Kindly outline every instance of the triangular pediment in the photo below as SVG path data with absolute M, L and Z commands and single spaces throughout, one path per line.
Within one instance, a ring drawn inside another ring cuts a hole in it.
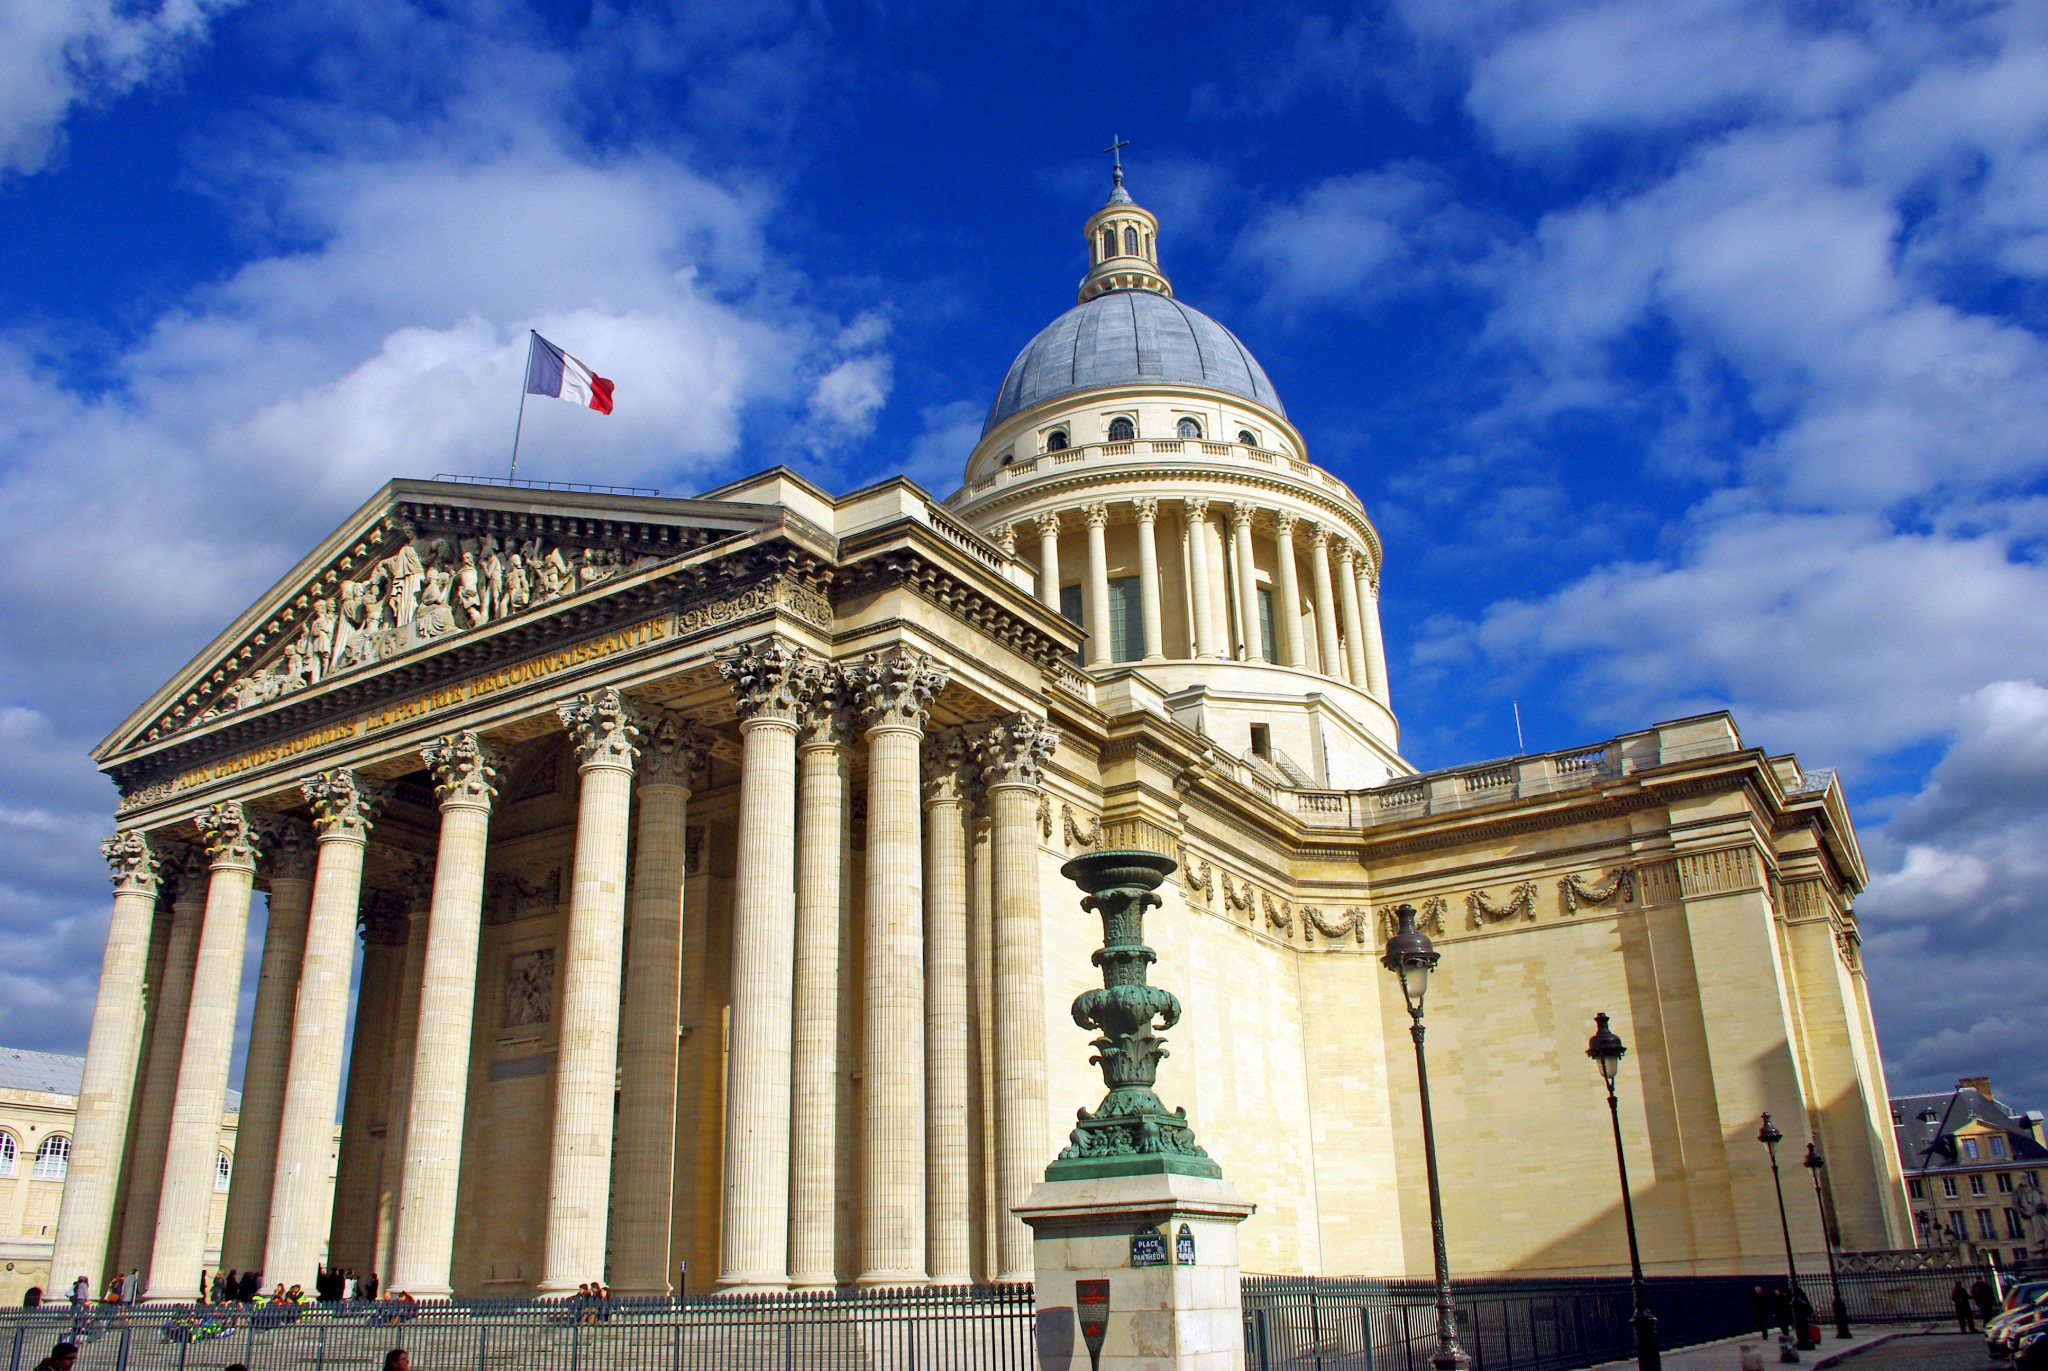
M 624 578 L 716 543 L 783 526 L 783 511 L 764 505 L 396 480 L 380 492 L 236 621 L 94 751 L 99 761 L 248 713 L 511 620 L 545 613 Z

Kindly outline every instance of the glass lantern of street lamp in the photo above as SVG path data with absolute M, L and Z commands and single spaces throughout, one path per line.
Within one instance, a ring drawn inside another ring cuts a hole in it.
M 1621 1038 L 1609 1027 L 1609 1015 L 1600 1012 L 1596 1016 L 1596 1032 L 1589 1040 L 1586 1055 L 1595 1060 L 1607 1085 L 1612 1088 L 1616 1081 L 1620 1064 L 1626 1053 L 1627 1049 Z
M 1428 936 L 1416 927 L 1416 912 L 1412 905 L 1404 904 L 1396 908 L 1397 929 L 1389 938 L 1382 959 L 1383 966 L 1398 977 L 1411 1016 L 1421 1016 L 1430 973 L 1441 959 Z

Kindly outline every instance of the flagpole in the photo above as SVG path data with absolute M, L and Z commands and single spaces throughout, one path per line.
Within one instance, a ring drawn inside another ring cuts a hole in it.
M 508 481 L 516 479 L 517 456 L 521 432 L 523 428 L 523 416 L 524 404 L 527 394 L 527 379 L 530 374 L 531 356 L 535 331 L 529 328 L 529 349 L 526 361 L 520 374 L 521 396 L 517 421 L 515 427 L 515 439 L 512 451 L 510 470 L 508 474 Z

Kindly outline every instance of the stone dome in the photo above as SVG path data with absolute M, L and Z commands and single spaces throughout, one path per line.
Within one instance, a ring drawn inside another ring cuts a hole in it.
M 1199 311 L 1154 290 L 1112 290 L 1088 300 L 1057 318 L 1026 345 L 1009 368 L 984 424 L 984 436 L 1013 415 L 1049 399 L 1094 389 L 1145 383 L 1195 386 L 1243 397 L 1285 417 L 1285 412 L 1262 366 L 1229 330 Z

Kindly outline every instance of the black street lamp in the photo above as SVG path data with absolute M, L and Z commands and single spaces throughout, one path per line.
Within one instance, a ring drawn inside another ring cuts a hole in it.
M 1636 1340 L 1639 1371 L 1660 1371 L 1661 1355 L 1657 1339 L 1656 1321 L 1650 1309 L 1643 1276 L 1624 1150 L 1619 1125 L 1615 1083 L 1619 1065 L 1627 1050 L 1623 1040 L 1611 1030 L 1607 1013 L 1596 1013 L 1596 1033 L 1590 1038 L 1586 1054 L 1597 1063 L 1605 1083 L 1619 1176 L 1629 1250 L 1634 1309 L 1632 1321 Z
M 1779 1166 L 1776 1160 L 1775 1147 L 1783 1135 L 1771 1122 L 1768 1112 L 1762 1114 L 1762 1124 L 1757 1137 L 1767 1147 L 1779 1211 L 1790 1282 L 1788 1294 L 1794 1308 L 1795 1345 L 1798 1350 L 1811 1350 L 1815 1347 L 1805 1320 L 1798 1315 L 1798 1307 L 1803 1298 L 1789 1234 L 1789 1225 L 1783 1197 Z
M 1845 1302 L 1841 1293 L 1835 1251 L 1834 1234 L 1829 1224 L 1826 1206 L 1823 1196 L 1821 1174 L 1825 1164 L 1814 1143 L 1810 1141 L 1802 1164 L 1808 1169 L 1813 1181 L 1828 1257 L 1832 1291 L 1832 1311 L 1838 1338 L 1846 1340 L 1852 1336 Z
M 1428 937 L 1416 928 L 1416 911 L 1412 905 L 1403 904 L 1396 908 L 1397 930 L 1389 937 L 1382 961 L 1384 967 L 1397 975 L 1411 1018 L 1411 1035 L 1415 1046 L 1433 1242 L 1437 1323 L 1437 1347 L 1431 1358 L 1432 1371 L 1465 1371 L 1471 1360 L 1459 1345 L 1449 1278 L 1424 1043 L 1423 1011 L 1429 975 L 1441 958 Z

